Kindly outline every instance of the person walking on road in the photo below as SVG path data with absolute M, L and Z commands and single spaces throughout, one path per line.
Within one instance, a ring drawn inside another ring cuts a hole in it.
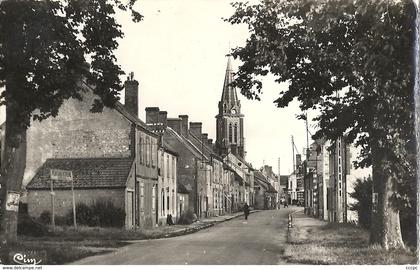
M 243 208 L 245 219 L 246 220 L 248 219 L 249 211 L 249 207 L 247 203 L 245 203 L 243 207 Z

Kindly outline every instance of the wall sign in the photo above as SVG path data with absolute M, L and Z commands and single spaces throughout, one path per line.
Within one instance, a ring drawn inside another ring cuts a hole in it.
M 18 192 L 13 191 L 9 191 L 7 194 L 6 207 L 6 211 L 11 211 L 18 212 L 19 203 L 20 197 L 20 193 Z
M 372 193 L 372 210 L 373 212 L 377 212 L 378 204 L 378 193 L 374 193 L 376 192 Z

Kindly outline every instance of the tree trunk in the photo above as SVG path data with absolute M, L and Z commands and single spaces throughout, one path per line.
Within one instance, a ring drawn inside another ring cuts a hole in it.
M 15 120 L 18 109 L 18 106 L 7 106 L 6 111 L 5 149 L 4 149 L 1 166 L 1 174 L 0 178 L 1 182 L 0 196 L 1 202 L 1 214 L 0 247 L 3 248 L 12 245 L 17 242 L 17 231 L 18 211 L 11 209 L 6 206 L 7 202 L 8 193 L 21 193 L 23 177 L 26 164 L 26 128 L 22 128 Z
M 370 244 L 379 244 L 386 249 L 395 249 L 404 248 L 401 232 L 399 216 L 399 210 L 394 207 L 391 202 L 391 196 L 397 192 L 394 183 L 393 185 L 394 175 L 386 170 L 388 162 L 386 153 L 377 147 L 372 149 L 373 177 L 373 181 L 372 192 L 378 194 L 378 199 L 376 205 L 372 205 L 373 209 L 372 214 L 372 220 L 370 234 Z

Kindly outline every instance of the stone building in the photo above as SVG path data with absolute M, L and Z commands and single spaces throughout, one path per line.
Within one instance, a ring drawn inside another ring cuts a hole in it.
M 182 210 L 178 213 L 178 208 L 177 179 L 177 158 L 178 154 L 169 146 L 163 141 L 159 149 L 158 154 L 158 189 L 157 187 L 158 194 L 157 219 L 157 223 L 161 225 L 166 225 L 166 220 L 168 215 L 171 215 L 174 223 L 177 219 Z M 182 206 L 185 207 L 185 201 Z
M 263 173 L 259 171 L 254 171 L 254 183 L 255 197 L 254 208 L 262 210 L 277 209 L 277 193 L 278 193 L 275 189 L 270 183 Z
M 130 174 L 135 179 L 126 181 L 131 184 L 125 186 L 120 205 L 124 205 L 126 214 L 126 228 L 154 226 L 156 222 L 156 205 L 158 136 L 152 132 L 138 117 L 138 82 L 130 77 L 125 84 L 125 106 L 118 102 L 111 108 L 104 108 L 102 113 L 91 113 L 90 108 L 95 97 L 92 87 L 83 82 L 83 86 L 86 90 L 83 97 L 83 101 L 71 99 L 65 101 L 59 111 L 57 117 L 47 119 L 41 122 L 33 121 L 27 133 L 27 149 L 26 168 L 23 182 L 24 188 L 32 180 L 37 181 L 36 173 L 42 168 L 50 164 L 60 164 L 61 169 L 76 170 L 72 162 L 59 163 L 59 159 L 77 160 L 91 164 L 95 168 L 101 168 L 106 171 L 104 165 L 93 164 L 92 159 L 102 160 L 109 167 L 118 166 L 119 159 L 132 160 L 134 166 L 124 166 L 127 178 Z M 35 204 L 30 199 L 28 203 L 29 214 L 38 214 L 40 209 L 50 210 L 50 203 Z M 91 202 L 102 197 L 103 193 L 89 186 Z M 85 188 L 85 185 L 79 186 L 75 185 L 76 199 L 82 192 L 79 188 Z M 81 178 L 75 181 L 87 181 L 86 176 L 88 172 L 78 174 Z M 69 192 L 69 184 L 62 184 L 62 192 Z M 102 178 L 98 178 L 95 183 L 100 186 Z M 93 173 L 101 174 L 100 169 L 95 169 Z M 59 203 L 60 198 L 57 194 L 55 200 Z M 33 198 L 32 194 L 28 194 L 28 199 Z
M 209 139 L 207 133 L 202 133 L 202 123 L 190 123 L 189 135 L 189 140 L 207 157 L 209 157 L 210 173 L 210 179 L 207 191 L 209 202 L 208 204 L 209 210 L 208 216 L 213 216 L 224 215 L 228 208 L 228 199 L 231 195 L 228 186 L 230 182 L 228 178 L 224 177 L 224 172 L 225 168 L 223 158 L 214 151 L 214 146 L 211 139 Z
M 269 182 L 273 188 L 277 191 L 276 194 L 276 200 L 275 200 L 277 208 L 280 203 L 280 199 L 282 192 L 280 187 L 280 183 L 279 178 L 273 171 L 272 166 L 264 165 L 260 170 Z
M 90 205 L 94 204 L 98 199 L 110 202 L 117 208 L 122 209 L 126 212 L 125 222 L 126 228 L 130 229 L 134 227 L 133 200 L 132 194 L 134 191 L 135 183 L 134 160 L 131 158 L 52 158 L 45 161 L 32 180 L 26 187 L 28 193 L 27 198 L 29 215 L 33 217 L 38 217 L 45 211 L 52 213 L 51 209 L 52 205 L 51 200 L 51 185 L 50 170 L 55 169 L 70 170 L 73 174 L 75 194 L 75 202 Z M 67 215 L 72 209 L 72 201 L 71 183 L 63 181 L 53 181 L 53 188 L 55 195 L 54 213 L 56 217 L 62 217 Z
M 191 142 L 189 136 L 191 128 L 201 132 L 201 123 L 192 123 L 190 128 L 187 115 L 182 115 L 177 118 L 167 118 L 167 111 L 162 111 L 157 107 L 146 107 L 146 123 L 157 135 L 161 136 L 161 140 L 178 154 L 177 165 L 177 177 L 178 185 L 182 185 L 188 193 L 189 208 L 199 217 L 206 217 L 209 212 L 209 196 L 208 189 L 211 180 L 210 176 L 212 171 L 209 157 Z

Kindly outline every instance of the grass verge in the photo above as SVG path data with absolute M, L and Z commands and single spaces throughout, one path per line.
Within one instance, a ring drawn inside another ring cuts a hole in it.
M 387 251 L 379 246 L 373 246 L 368 244 L 369 235 L 367 231 L 352 224 L 328 223 L 306 216 L 301 212 L 294 214 L 293 226 L 288 233 L 288 246 L 286 247 L 284 255 L 287 262 L 298 264 L 341 264 L 345 265 L 350 264 L 365 264 L 369 265 L 376 264 L 417 264 L 417 258 L 415 252 L 403 250 L 391 250 Z
M 116 228 L 104 228 L 79 226 L 76 230 L 72 227 L 62 226 L 57 226 L 53 232 L 51 227 L 48 227 L 48 232 L 41 236 L 30 236 L 20 235 L 18 239 L 19 243 L 14 246 L 10 246 L 3 256 L 7 258 L 2 261 L 7 264 L 14 264 L 13 257 L 15 253 L 29 254 L 27 257 L 35 256 L 42 260 L 41 264 L 57 265 L 72 262 L 90 256 L 97 255 L 113 251 L 120 247 L 127 245 L 131 241 L 136 240 L 153 239 L 177 236 L 194 232 L 212 224 L 195 223 L 188 225 L 183 225 L 165 226 L 147 229 L 143 228 L 138 230 L 127 230 Z

